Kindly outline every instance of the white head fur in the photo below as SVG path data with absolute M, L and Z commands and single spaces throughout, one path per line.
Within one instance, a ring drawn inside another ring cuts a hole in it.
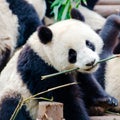
M 28 43 L 33 45 L 29 45 L 32 46 L 32 49 L 37 52 L 39 56 L 41 56 L 44 61 L 45 59 L 45 62 L 51 65 L 56 69 L 59 71 L 68 69 L 77 68 L 77 67 L 80 68 L 79 72 L 85 72 L 87 73 L 95 71 L 98 66 L 94 67 L 93 67 L 99 60 L 99 52 L 100 54 L 103 46 L 103 42 L 101 38 L 88 26 L 82 22 L 77 20 L 71 19 L 70 20 L 66 20 L 61 22 L 56 23 L 48 27 L 41 27 L 38 34 L 40 34 L 40 42 L 38 37 L 36 34 L 38 33 L 36 33 L 29 39 Z M 70 49 L 71 49 L 75 50 L 77 54 L 76 57 L 76 62 L 74 63 L 70 63 L 68 59 L 69 58 L 69 54 L 68 54 Z M 47 34 L 45 36 L 41 34 L 45 31 L 43 30 L 48 31 L 44 33 L 46 33 L 51 31 L 52 36 L 48 42 L 46 43 L 42 40 Z M 95 49 L 95 52 L 86 45 L 86 41 L 88 41 L 94 45 Z M 85 65 L 93 62 L 93 61 L 95 62 L 91 65 L 87 65 L 89 66 Z

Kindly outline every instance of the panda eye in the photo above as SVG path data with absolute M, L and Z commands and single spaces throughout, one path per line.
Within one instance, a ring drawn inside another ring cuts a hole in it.
M 95 51 L 95 47 L 90 41 L 86 40 L 86 46 L 90 48 L 91 50 Z
M 68 61 L 71 63 L 75 63 L 76 61 L 77 56 L 77 52 L 73 49 L 69 49 L 68 56 Z
M 101 29 L 96 29 L 95 31 L 98 35 L 100 33 Z

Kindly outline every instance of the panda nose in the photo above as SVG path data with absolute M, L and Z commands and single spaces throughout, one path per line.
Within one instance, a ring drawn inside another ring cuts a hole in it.
M 95 58 L 93 61 L 86 64 L 86 66 L 93 66 L 95 62 Z

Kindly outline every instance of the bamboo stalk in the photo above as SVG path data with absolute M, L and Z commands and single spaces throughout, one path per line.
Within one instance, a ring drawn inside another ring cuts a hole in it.
M 48 89 L 42 92 L 36 94 L 32 96 L 30 96 L 30 97 L 23 100 L 24 102 L 24 103 L 42 94 L 44 94 L 52 91 L 58 89 L 62 88 L 73 85 L 78 84 L 77 82 L 74 82 L 70 83 L 62 85 Z
M 55 90 L 66 87 L 73 85 L 79 84 L 77 82 L 73 82 L 71 83 L 70 83 L 62 85 L 55 87 L 49 89 L 42 92 L 38 93 L 23 100 L 23 98 L 21 98 L 17 106 L 10 119 L 11 120 L 15 120 L 16 117 L 19 111 L 23 105 L 24 104 L 29 101 L 37 98 L 34 98 L 37 97 L 39 95 L 41 95 L 52 91 Z M 44 99 L 43 98 L 44 97 L 40 97 L 37 99 L 40 99 L 40 98 Z M 46 99 L 44 100 L 48 100 L 50 99 Z
M 79 69 L 81 68 L 74 68 L 72 69 L 66 70 L 56 73 L 43 76 L 41 76 L 41 80 L 42 80 L 52 77 L 56 76 L 67 73 L 78 70 Z M 114 55 L 107 58 L 101 60 L 97 62 L 95 66 L 100 63 L 110 60 L 115 58 L 120 57 L 120 54 L 116 55 Z
M 55 76 L 67 73 L 80 69 L 78 68 L 73 68 L 75 69 L 71 69 L 63 71 L 56 73 L 51 74 L 49 75 L 41 76 L 41 80 L 42 80 Z
M 10 119 L 11 120 L 15 120 L 16 117 L 23 104 L 23 98 L 21 98 L 17 106 Z

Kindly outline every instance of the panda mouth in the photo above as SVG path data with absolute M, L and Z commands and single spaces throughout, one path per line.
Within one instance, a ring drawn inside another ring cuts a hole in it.
M 90 71 L 96 67 L 98 65 L 93 65 L 93 66 L 87 69 L 84 70 L 86 71 Z
M 85 71 L 90 71 L 95 67 L 90 67 L 92 68 L 85 69 Z

